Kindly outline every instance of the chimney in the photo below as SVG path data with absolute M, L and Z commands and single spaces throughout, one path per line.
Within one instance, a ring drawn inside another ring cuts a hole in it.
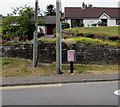
M 87 6 L 83 1 L 82 5 L 82 9 L 86 9 L 87 7 Z

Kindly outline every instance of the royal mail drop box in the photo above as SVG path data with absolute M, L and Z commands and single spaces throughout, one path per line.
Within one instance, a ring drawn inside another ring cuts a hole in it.
M 68 62 L 72 62 L 76 61 L 76 54 L 75 50 L 68 50 L 67 52 L 67 56 Z

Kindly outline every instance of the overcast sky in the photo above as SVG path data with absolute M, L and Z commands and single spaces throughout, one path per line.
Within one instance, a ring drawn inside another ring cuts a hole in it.
M 61 0 L 62 6 L 62 10 L 64 13 L 64 7 L 81 7 L 83 1 L 85 4 L 91 4 L 95 7 L 118 7 L 118 2 L 120 2 L 120 0 Z M 0 14 L 4 15 L 5 16 L 8 14 L 6 13 L 11 13 L 12 11 L 11 7 L 14 8 L 18 6 L 18 7 L 22 6 L 26 5 L 25 4 L 29 6 L 34 7 L 35 3 L 35 0 L 0 0 Z M 41 9 L 41 10 L 45 11 L 47 6 L 47 5 L 52 4 L 56 5 L 54 4 L 56 4 L 56 0 L 37 0 L 39 1 L 39 5 Z

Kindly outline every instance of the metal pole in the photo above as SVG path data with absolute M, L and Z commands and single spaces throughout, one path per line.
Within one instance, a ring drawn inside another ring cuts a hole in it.
M 62 31 L 61 27 L 60 16 L 61 18 L 60 13 L 60 5 L 61 1 L 60 0 L 56 0 L 56 69 L 58 74 L 62 74 L 62 48 L 61 44 L 62 46 L 61 42 L 61 38 L 62 34 L 60 33 L 62 33 L 61 29 Z
M 37 65 L 37 42 L 38 28 L 38 0 L 36 0 L 35 5 L 35 25 L 36 29 L 34 33 L 34 37 L 33 50 L 33 67 L 36 67 Z
M 70 65 L 70 73 L 73 73 L 73 62 L 71 60 Z

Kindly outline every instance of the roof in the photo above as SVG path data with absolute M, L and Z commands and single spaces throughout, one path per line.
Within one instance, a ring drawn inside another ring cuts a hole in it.
M 45 16 L 45 24 L 56 24 L 56 16 Z
M 118 11 L 120 11 L 120 8 L 104 8 L 96 7 L 83 9 L 80 7 L 65 7 L 65 18 L 98 18 L 103 14 L 105 13 L 109 16 L 111 17 L 109 18 L 119 18 L 120 16 L 118 17 Z

